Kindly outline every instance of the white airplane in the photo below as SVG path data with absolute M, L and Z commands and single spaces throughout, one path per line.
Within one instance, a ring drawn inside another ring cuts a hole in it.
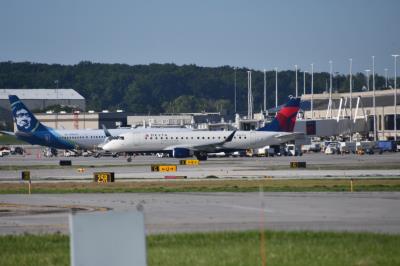
M 192 156 L 193 154 L 200 160 L 207 160 L 207 153 L 226 152 L 257 148 L 263 147 L 267 145 L 276 145 L 291 140 L 295 134 L 293 130 L 297 114 L 300 107 L 300 98 L 291 98 L 287 104 L 280 110 L 274 120 L 266 126 L 255 131 L 201 131 L 179 132 L 154 132 L 136 133 L 132 132 L 122 134 L 105 144 L 102 148 L 107 151 L 114 152 L 168 152 L 172 156 L 176 158 L 183 158 Z
M 17 138 L 33 145 L 40 145 L 58 149 L 73 150 L 92 150 L 96 149 L 115 137 L 123 133 L 132 132 L 168 132 L 183 131 L 181 132 L 191 131 L 190 129 L 182 128 L 140 128 L 108 129 L 92 129 L 70 130 L 59 130 L 48 127 L 44 125 L 36 118 L 16 95 L 9 95 L 9 99 L 15 123 L 18 129 L 15 133 L 2 131 L 0 132 L 9 135 L 15 135 Z

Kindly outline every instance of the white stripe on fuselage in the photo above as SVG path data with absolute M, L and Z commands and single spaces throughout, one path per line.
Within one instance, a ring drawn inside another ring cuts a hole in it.
M 174 148 L 188 148 L 206 145 L 214 145 L 223 142 L 233 131 L 193 131 L 191 132 L 160 132 L 138 133 L 126 133 L 119 136 L 123 138 L 113 140 L 107 143 L 103 148 L 105 150 L 115 152 L 131 152 L 152 151 L 171 150 Z M 216 146 L 215 151 L 226 149 L 244 149 L 259 148 L 268 145 L 272 145 L 279 144 L 279 140 L 275 136 L 283 134 L 280 132 L 256 131 L 237 131 L 232 141 L 223 143 L 220 147 Z

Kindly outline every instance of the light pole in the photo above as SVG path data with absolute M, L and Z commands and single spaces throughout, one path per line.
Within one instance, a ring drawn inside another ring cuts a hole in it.
M 395 134 L 394 138 L 396 142 L 397 140 L 397 69 L 396 60 L 399 55 L 397 54 L 391 56 L 395 57 L 394 58 L 394 126 Z
M 59 80 L 55 80 L 54 82 L 56 85 L 56 95 L 57 105 L 58 103 L 58 88 Z
M 252 87 L 252 82 L 251 71 L 247 71 L 248 75 L 248 119 L 253 119 L 253 104 Z
M 314 118 L 313 115 L 313 103 L 314 83 L 313 77 L 314 69 L 313 70 L 314 65 L 315 64 L 311 63 L 311 116 L 312 120 Z
M 330 118 L 332 118 L 332 83 L 333 67 L 333 61 L 331 60 L 329 61 L 330 67 L 330 78 L 329 95 L 329 108 Z
M 305 96 L 306 92 L 306 73 L 307 73 L 309 72 L 305 71 L 303 73 L 303 93 Z
M 298 67 L 296 63 L 295 68 L 295 95 L 297 99 L 298 96 L 298 86 L 297 71 Z
M 58 106 L 59 108 L 60 106 L 59 102 L 58 97 L 59 99 L 58 94 L 58 88 L 59 80 L 55 80 L 54 82 L 56 85 L 56 103 Z M 58 128 L 58 112 L 56 112 L 55 127 Z
M 385 73 L 385 88 L 388 88 L 388 69 L 386 68 L 384 69 Z
M 276 109 L 278 105 L 278 69 L 279 68 L 275 67 L 275 105 Z
M 237 112 L 237 90 L 236 83 L 237 85 L 236 80 L 236 75 L 237 67 L 235 67 L 234 70 L 234 105 L 235 115 Z
M 263 70 L 264 74 L 264 112 L 266 112 L 266 71 L 265 69 Z
M 349 69 L 349 73 L 350 89 L 350 101 L 349 105 L 350 109 L 350 120 L 352 120 L 352 92 L 353 88 L 352 79 L 352 58 L 350 58 L 349 61 L 350 64 Z
M 367 84 L 367 91 L 369 91 L 369 75 L 370 77 L 369 73 L 371 70 L 370 69 L 366 69 L 365 72 L 366 72 Z
M 350 100 L 349 104 L 350 110 L 350 141 L 352 141 L 352 133 L 353 127 L 352 110 L 352 92 L 353 88 L 352 73 L 352 58 L 350 58 L 349 61 L 349 70 L 350 94 Z
M 374 141 L 378 140 L 377 139 L 377 133 L 376 116 L 376 112 L 375 95 L 375 59 L 374 61 L 375 57 L 376 56 L 372 56 L 372 65 L 373 89 L 373 107 L 374 113 L 373 117 L 374 129 Z

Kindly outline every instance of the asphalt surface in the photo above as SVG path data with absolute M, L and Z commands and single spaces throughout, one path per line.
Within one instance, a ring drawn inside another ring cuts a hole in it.
M 400 234 L 400 192 L 322 193 L 265 193 L 263 199 L 266 208 L 261 212 L 261 201 L 258 193 L 145 193 L 107 194 L 17 195 L 0 195 L 0 234 L 43 233 L 61 232 L 68 233 L 68 216 L 71 210 L 87 212 L 115 210 L 120 211 L 144 209 L 147 233 L 237 230 L 259 229 L 260 225 L 260 215 L 265 215 L 265 228 L 276 230 L 303 230 L 358 231 L 379 232 Z M 172 158 L 158 158 L 154 156 L 140 156 L 133 158 L 133 162 L 127 163 L 125 158 L 93 158 L 89 157 L 69 158 L 46 158 L 33 154 L 26 156 L 7 156 L 0 159 L 0 166 L 4 168 L 16 166 L 44 166 L 43 169 L 31 169 L 31 175 L 34 182 L 57 182 L 63 180 L 89 181 L 95 171 L 114 171 L 117 181 L 121 179 L 162 178 L 166 175 L 184 175 L 190 178 L 201 178 L 211 175 L 234 178 L 272 176 L 276 178 L 337 178 L 356 177 L 360 178 L 400 177 L 400 170 L 381 169 L 381 163 L 400 164 L 400 152 L 372 156 L 307 154 L 301 157 L 245 158 L 212 158 L 196 166 L 178 166 L 178 173 L 158 173 L 150 171 L 150 164 L 178 164 L 180 160 Z M 308 165 L 359 166 L 357 167 L 376 165 L 377 169 L 359 170 L 345 170 L 303 169 L 267 170 L 272 166 L 288 166 L 290 161 L 305 161 Z M 3 182 L 20 182 L 21 170 L 0 170 L 0 187 Z M 58 165 L 60 159 L 71 159 L 73 166 L 60 169 Z M 78 172 L 79 165 L 86 165 L 83 172 Z
M 261 198 L 259 193 L 225 193 L 137 193 L 115 194 L 74 194 L 52 195 L 0 195 L 0 234 L 43 233 L 59 232 L 68 234 L 68 216 L 72 207 L 78 211 L 106 211 L 111 209 L 119 211 L 142 209 L 145 214 L 145 222 L 147 233 L 209 231 L 259 229 L 261 218 L 264 214 L 265 223 L 263 227 L 274 230 L 355 231 L 380 232 L 394 234 L 400 234 L 400 192 L 396 192 L 318 193 L 265 193 Z M 262 210 L 262 200 L 265 206 Z
M 179 159 L 169 158 L 159 158 L 155 156 L 136 156 L 131 163 L 126 162 L 125 157 L 115 158 L 110 157 L 100 158 L 85 157 L 69 158 L 62 157 L 52 158 L 35 157 L 35 155 L 25 156 L 9 156 L 0 158 L 0 165 L 4 170 L 0 170 L 0 181 L 19 181 L 21 174 L 21 170 L 12 170 L 13 166 L 24 166 L 31 171 L 31 178 L 36 181 L 61 180 L 90 180 L 93 176 L 93 172 L 106 171 L 113 171 L 117 180 L 122 179 L 164 178 L 165 175 L 182 175 L 191 178 L 202 178 L 212 175 L 233 178 L 251 177 L 260 178 L 267 176 L 271 176 L 275 178 L 338 178 L 357 177 L 361 178 L 376 177 L 400 177 L 400 169 L 382 169 L 379 165 L 383 163 L 400 164 L 400 153 L 386 153 L 381 155 L 339 155 L 307 154 L 300 157 L 272 157 L 250 158 L 245 157 L 239 158 L 211 158 L 206 161 L 201 161 L 199 166 L 179 166 Z M 323 169 L 291 169 L 275 170 L 267 169 L 276 166 L 283 166 L 288 167 L 291 161 L 305 161 L 307 166 L 326 165 L 337 165 L 338 169 L 329 170 Z M 151 164 L 178 164 L 178 173 L 167 173 L 151 172 L 150 168 Z M 378 169 L 370 169 L 340 170 L 340 166 L 352 165 L 358 167 L 375 165 Z M 59 160 L 72 160 L 72 167 L 58 168 Z M 33 168 L 41 165 L 41 170 Z M 6 170 L 9 166 L 11 170 Z

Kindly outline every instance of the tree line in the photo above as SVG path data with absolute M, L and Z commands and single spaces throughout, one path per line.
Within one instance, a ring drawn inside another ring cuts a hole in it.
M 194 65 L 156 64 L 143 65 L 109 64 L 95 63 L 84 61 L 74 65 L 46 64 L 26 62 L 0 62 L 0 88 L 55 88 L 58 84 L 58 88 L 72 88 L 86 98 L 88 109 L 100 110 L 105 109 L 115 110 L 120 109 L 139 114 L 151 114 L 183 112 L 212 112 L 217 111 L 230 114 L 234 113 L 234 99 L 235 77 L 236 75 L 237 109 L 238 113 L 247 113 L 247 71 L 252 69 L 242 68 L 234 68 L 230 66 L 212 67 L 202 67 Z M 284 103 L 289 95 L 295 95 L 295 72 L 291 70 L 278 72 L 278 88 L 279 104 Z M 261 110 L 263 105 L 264 75 L 262 71 L 252 70 L 252 87 L 255 111 Z M 275 107 L 275 71 L 266 71 L 267 107 Z M 321 93 L 329 89 L 329 72 L 314 73 L 314 93 Z M 349 75 L 335 75 L 333 79 L 333 91 L 344 92 L 349 91 Z M 362 73 L 357 73 L 353 76 L 354 84 L 354 91 L 361 91 L 366 84 L 366 76 Z M 376 89 L 385 89 L 385 77 L 376 75 Z M 299 95 L 303 93 L 303 73 L 299 69 L 298 76 Z M 307 72 L 306 77 L 306 85 L 307 93 L 310 93 L 311 77 Z

